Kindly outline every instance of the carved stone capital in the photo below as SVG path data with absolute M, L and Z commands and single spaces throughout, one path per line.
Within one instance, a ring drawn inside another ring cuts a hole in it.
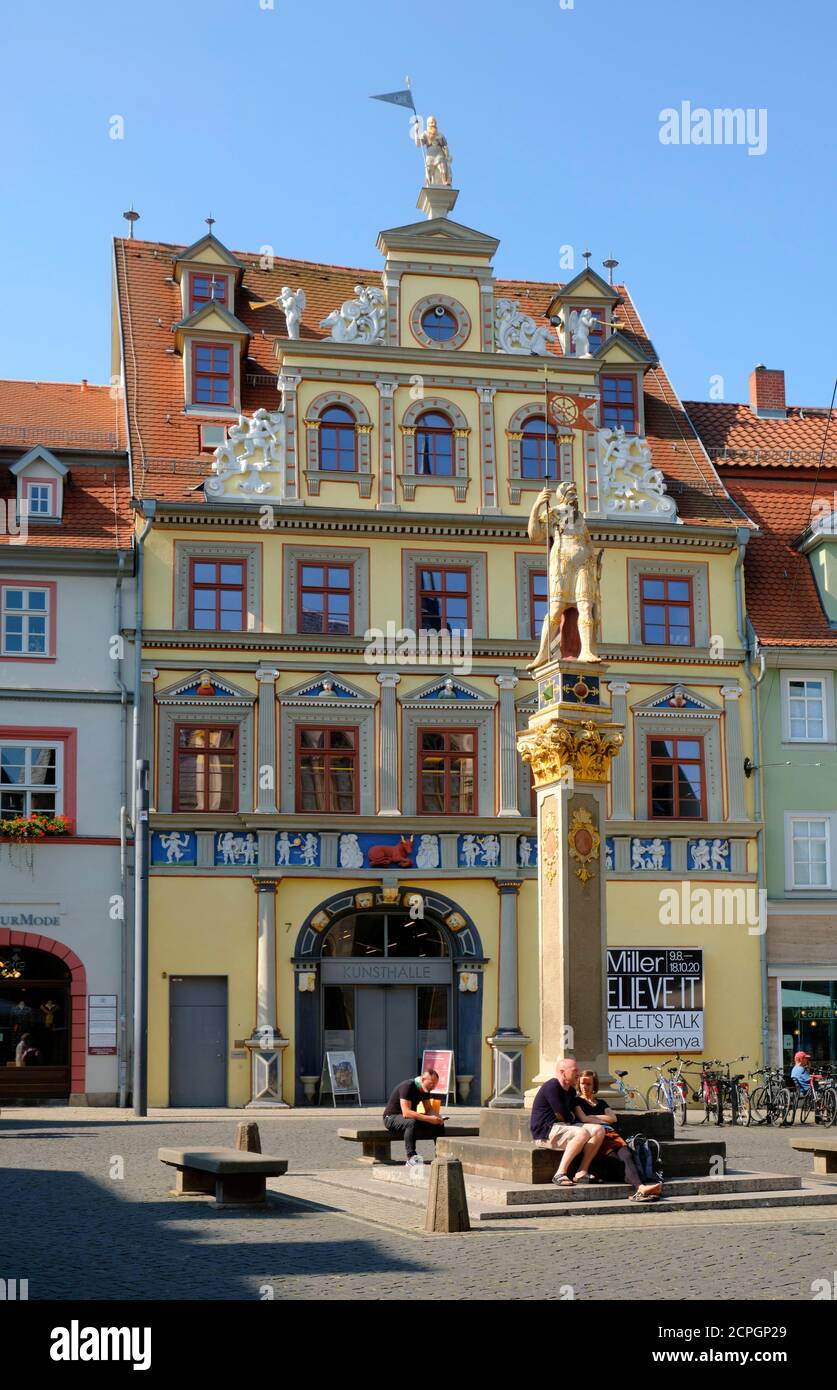
M 518 750 L 523 761 L 531 765 L 536 787 L 564 779 L 571 773 L 574 780 L 591 783 L 605 783 L 609 780 L 610 764 L 623 745 L 624 735 L 620 726 L 586 721 L 579 726 L 573 727 L 555 721 L 544 726 L 526 731 L 518 736 Z

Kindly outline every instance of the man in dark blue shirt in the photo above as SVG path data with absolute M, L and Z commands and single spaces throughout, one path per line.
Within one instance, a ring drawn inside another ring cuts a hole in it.
M 603 1141 L 604 1129 L 599 1125 L 585 1123 L 585 1116 L 578 1103 L 578 1097 L 575 1087 L 579 1074 L 578 1064 L 572 1057 L 558 1060 L 555 1078 L 544 1083 L 535 1096 L 530 1123 L 533 1138 L 539 1147 L 549 1147 L 563 1153 L 558 1170 L 551 1181 L 557 1185 L 567 1187 L 590 1182 L 589 1166 Z M 580 1164 L 574 1180 L 569 1177 L 568 1170 L 574 1159 L 580 1155 Z

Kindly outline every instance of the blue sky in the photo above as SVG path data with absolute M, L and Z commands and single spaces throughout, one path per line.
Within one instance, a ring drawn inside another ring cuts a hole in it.
M 303 4 L 268 0 L 146 0 L 131 4 L 43 0 L 6 9 L 2 22 L 3 80 L 0 89 L 4 215 L 0 220 L 4 307 L 0 375 L 48 380 L 109 379 L 110 238 L 126 228 L 120 214 L 133 202 L 141 214 L 137 236 L 186 244 L 202 235 L 209 212 L 228 247 L 253 251 L 268 243 L 281 255 L 377 268 L 376 232 L 414 219 L 422 164 L 408 137 L 406 111 L 368 100 L 370 94 L 398 89 L 409 73 L 420 113 L 435 113 L 451 147 L 460 196 L 455 219 L 499 237 L 498 274 L 528 279 L 567 279 L 559 261 L 562 246 L 591 247 L 595 269 L 611 252 L 681 397 L 707 398 L 712 377 L 723 377 L 725 399 L 746 399 L 748 373 L 757 362 L 785 369 L 790 403 L 828 404 L 833 383 L 834 133 L 832 57 L 837 24 L 830 0 L 525 0 L 452 0 L 439 6 L 324 0 Z M 660 111 L 691 106 L 767 110 L 767 150 L 759 157 L 736 145 L 662 145 Z M 124 118 L 124 140 L 110 138 L 113 116 Z

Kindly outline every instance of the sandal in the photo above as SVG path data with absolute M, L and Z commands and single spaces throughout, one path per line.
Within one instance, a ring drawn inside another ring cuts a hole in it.
M 573 1181 L 566 1172 L 562 1173 L 557 1171 L 552 1180 L 553 1184 L 560 1187 L 573 1187 Z
M 639 1204 L 648 1204 L 658 1200 L 660 1193 L 642 1193 L 637 1191 L 628 1198 L 629 1201 Z
M 591 1175 L 587 1172 L 582 1172 L 577 1174 L 573 1181 L 575 1185 L 589 1184 L 592 1180 Z

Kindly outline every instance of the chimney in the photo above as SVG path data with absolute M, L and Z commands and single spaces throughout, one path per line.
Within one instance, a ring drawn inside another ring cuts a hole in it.
M 80 389 L 82 393 L 86 392 L 88 388 L 88 380 L 86 379 L 82 379 Z
M 749 376 L 749 398 L 751 411 L 759 417 L 774 418 L 786 418 L 784 370 L 768 369 L 762 364 L 758 364 Z

